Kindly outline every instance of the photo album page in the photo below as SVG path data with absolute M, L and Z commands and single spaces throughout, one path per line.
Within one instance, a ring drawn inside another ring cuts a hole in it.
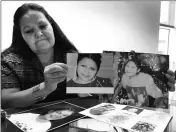
M 122 128 L 128 132 L 163 132 L 172 118 L 172 116 L 168 113 L 160 111 L 149 110 L 133 106 L 117 104 L 107 103 L 102 103 L 87 109 L 80 112 L 79 113 L 92 118 L 96 120 L 103 121 L 101 122 L 107 123 L 115 127 L 119 127 Z

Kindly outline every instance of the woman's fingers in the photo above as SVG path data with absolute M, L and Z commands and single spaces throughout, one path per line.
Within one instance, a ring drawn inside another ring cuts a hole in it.
M 174 76 L 174 72 L 172 70 L 168 70 L 167 73 L 168 74 L 172 76 Z
M 168 80 L 168 82 L 175 84 L 175 79 L 174 72 L 170 70 L 169 69 L 166 75 L 166 76 Z
M 169 87 L 169 91 L 173 92 L 174 90 L 175 92 L 175 85 L 173 83 L 169 82 L 167 83 Z
M 44 73 L 46 86 L 48 88 L 54 89 L 54 91 L 57 87 L 57 84 L 64 81 L 65 80 L 67 76 L 68 68 L 66 64 L 60 63 L 54 63 L 50 65 L 45 67 Z
M 50 79 L 54 78 L 63 77 L 67 77 L 67 72 L 59 71 L 58 72 L 54 72 L 50 73 L 45 72 L 45 77 L 48 78 L 52 78 Z
M 50 74 L 51 79 L 52 78 L 65 77 L 67 76 L 67 72 L 54 72 Z
M 53 63 L 57 66 L 59 66 L 63 68 L 64 70 L 68 71 L 68 66 L 66 64 L 62 63 Z
M 63 76 L 63 77 L 52 78 L 52 80 L 51 78 L 52 82 L 58 82 L 58 83 L 63 81 L 67 78 Z
M 66 64 L 60 63 L 54 63 L 50 65 L 45 67 L 45 71 L 47 71 L 51 73 L 54 72 L 60 71 L 67 72 L 68 70 L 68 66 Z
M 53 76 L 51 75 L 55 76 L 65 74 L 63 75 L 67 74 L 68 70 L 68 67 L 64 64 L 61 63 L 57 64 L 55 63 L 46 67 L 45 68 L 44 73 L 47 74 L 49 75 L 47 76 Z
M 168 78 L 168 83 L 167 84 L 169 87 L 169 91 L 175 91 L 175 73 L 173 71 L 169 70 L 168 70 L 166 74 L 167 80 Z

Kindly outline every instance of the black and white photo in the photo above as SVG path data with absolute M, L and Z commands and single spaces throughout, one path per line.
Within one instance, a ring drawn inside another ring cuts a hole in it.
M 68 72 L 67 85 L 67 93 L 85 93 L 108 94 L 113 94 L 113 89 L 114 91 L 113 84 L 113 66 L 112 68 L 113 57 L 111 53 L 86 53 L 68 53 L 67 56 L 67 64 L 69 68 Z
M 114 63 L 116 67 L 117 78 L 118 82 L 115 87 L 114 98 L 114 102 L 122 104 L 127 104 L 140 107 L 148 107 L 163 108 L 168 109 L 168 91 L 167 80 L 165 76 L 169 67 L 169 56 L 167 55 L 156 54 L 146 53 L 136 53 L 133 51 L 131 52 L 113 52 L 114 54 Z M 124 91 L 126 92 L 121 92 Z

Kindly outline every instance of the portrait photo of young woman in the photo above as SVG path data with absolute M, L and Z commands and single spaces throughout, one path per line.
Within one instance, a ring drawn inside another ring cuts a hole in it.
M 68 72 L 69 74 L 67 80 L 67 93 L 97 93 L 95 94 L 104 93 L 113 93 L 113 84 L 111 79 L 113 74 L 112 61 L 112 54 L 103 54 L 105 55 L 98 53 L 91 54 L 89 53 L 71 53 L 67 55 Z

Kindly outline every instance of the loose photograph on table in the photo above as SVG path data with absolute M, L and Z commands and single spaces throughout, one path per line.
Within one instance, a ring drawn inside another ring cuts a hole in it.
M 113 54 L 111 53 L 68 53 L 67 56 L 68 73 L 67 84 L 66 92 L 69 93 L 87 93 L 106 94 L 113 94 L 114 90 L 113 85 L 113 74 L 114 76 L 113 69 Z
M 106 53 L 113 53 L 114 58 L 113 65 L 113 66 L 116 70 L 116 83 L 114 95 L 114 102 L 120 104 L 125 104 L 142 107 L 148 107 L 161 108 L 168 109 L 168 92 L 167 79 L 165 78 L 165 74 L 166 74 L 169 67 L 169 56 L 167 55 L 156 54 L 146 53 L 124 52 L 103 51 Z
M 13 114 L 8 118 L 8 119 L 20 129 L 26 132 L 39 131 L 50 131 L 67 124 L 69 123 L 77 120 L 84 117 L 84 116 L 78 113 L 79 112 L 83 110 L 84 110 L 84 108 L 68 103 L 63 101 L 63 102 L 56 103 L 44 106 L 37 108 L 24 111 L 19 113 Z
M 154 131 L 156 127 L 156 125 L 149 123 L 141 121 L 138 122 L 138 123 L 134 125 L 131 129 L 136 131 L 139 132 L 154 132 Z

